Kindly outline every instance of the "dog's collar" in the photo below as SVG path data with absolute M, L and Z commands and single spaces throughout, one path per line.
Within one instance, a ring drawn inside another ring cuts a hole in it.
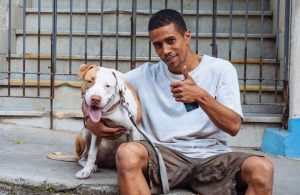
M 121 101 L 120 100 L 114 104 L 106 111 L 104 111 L 106 112 L 102 114 L 104 115 L 110 114 L 116 111 L 118 106 L 120 105 Z
M 125 99 L 124 94 L 120 88 L 119 83 L 118 85 L 118 80 L 114 72 L 112 73 L 116 80 L 118 88 L 119 88 L 119 91 L 120 101 L 119 101 L 121 106 L 127 111 L 129 118 L 133 120 L 133 116 L 129 109 L 129 103 L 125 101 Z

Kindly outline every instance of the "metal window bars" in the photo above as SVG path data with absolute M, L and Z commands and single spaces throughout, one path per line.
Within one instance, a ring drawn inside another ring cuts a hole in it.
M 37 9 L 28 8 L 27 0 L 23 0 L 22 17 L 22 27 L 18 29 L 16 35 L 12 34 L 12 0 L 6 0 L 8 4 L 8 21 L 7 64 L 6 71 L 0 72 L 0 76 L 6 76 L 1 81 L 1 89 L 6 89 L 6 93 L 0 93 L 1 97 L 50 99 L 50 107 L 51 127 L 53 127 L 53 100 L 55 96 L 55 81 L 64 78 L 76 79 L 76 69 L 80 63 L 96 63 L 102 66 L 108 66 L 124 71 L 132 69 L 147 61 L 158 61 L 148 36 L 147 29 L 147 20 L 157 11 L 162 8 L 175 8 L 184 16 L 188 27 L 192 29 L 192 47 L 197 54 L 207 54 L 228 59 L 237 67 L 240 82 L 242 105 L 247 106 L 278 106 L 283 109 L 285 124 L 288 105 L 287 91 L 288 83 L 287 69 L 288 69 L 289 0 L 285 0 L 285 45 L 281 46 L 279 32 L 280 6 L 280 0 L 272 0 L 276 8 L 273 12 L 270 7 L 270 0 L 258 0 L 252 3 L 247 0 L 234 1 L 230 0 L 225 4 L 218 1 L 191 0 L 187 1 L 179 0 L 174 1 L 130 0 L 118 0 L 114 1 L 96 0 L 89 1 L 65 0 L 61 1 L 53 0 L 33 0 L 29 2 L 37 1 Z M 37 18 L 37 28 L 27 29 L 29 14 Z M 13 44 L 12 40 L 15 35 L 18 40 L 22 40 L 21 48 L 12 51 Z M 51 35 L 50 51 L 44 48 L 47 43 L 44 38 Z M 285 56 L 279 57 L 279 47 L 284 47 Z M 37 43 L 29 39 L 29 35 L 36 35 Z M 49 88 L 50 94 L 42 93 L 42 88 Z M 284 71 L 284 77 L 280 78 L 280 65 Z M 270 32 L 270 26 L 268 22 L 275 25 L 274 30 Z M 46 23 L 49 14 L 52 18 L 52 23 Z M 37 50 L 29 49 L 33 44 L 37 44 Z M 17 88 L 21 88 L 21 94 L 13 92 Z M 56 65 L 59 60 L 59 66 L 65 65 L 65 69 Z M 68 21 L 64 26 L 59 22 Z M 37 67 L 32 67 L 34 59 Z M 30 92 L 34 87 L 36 94 Z M 36 84 L 32 84 L 31 80 L 35 80 Z M 78 28 L 78 21 L 82 22 Z M 66 44 L 67 48 L 60 48 Z M 280 59 L 284 57 L 284 64 Z M 49 63 L 42 63 L 50 59 Z M 82 43 L 79 48 L 77 43 Z M 255 32 L 255 26 L 259 26 Z M 258 92 L 253 96 L 254 91 Z

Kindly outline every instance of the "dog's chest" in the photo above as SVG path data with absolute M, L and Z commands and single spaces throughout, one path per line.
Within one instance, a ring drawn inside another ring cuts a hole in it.
M 120 104 L 119 107 L 115 112 L 108 114 L 103 113 L 102 118 L 102 119 L 105 123 L 106 124 L 112 127 L 121 126 L 127 129 L 131 127 L 132 125 L 130 121 L 129 116 L 127 112 Z

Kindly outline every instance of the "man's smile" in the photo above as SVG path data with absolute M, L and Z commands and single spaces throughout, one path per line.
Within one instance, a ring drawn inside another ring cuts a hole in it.
M 164 61 L 169 64 L 172 63 L 176 62 L 175 61 L 176 55 L 171 55 L 173 56 L 169 56 L 165 58 L 164 57 Z

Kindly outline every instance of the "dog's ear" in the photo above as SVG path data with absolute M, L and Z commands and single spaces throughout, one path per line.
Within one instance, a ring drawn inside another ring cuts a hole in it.
M 125 89 L 125 81 L 126 79 L 124 74 L 116 70 L 112 69 L 112 72 L 117 82 L 119 88 L 123 93 Z
M 79 69 L 78 76 L 79 79 L 82 79 L 87 72 L 93 68 L 95 68 L 98 66 L 94 64 L 82 64 Z

